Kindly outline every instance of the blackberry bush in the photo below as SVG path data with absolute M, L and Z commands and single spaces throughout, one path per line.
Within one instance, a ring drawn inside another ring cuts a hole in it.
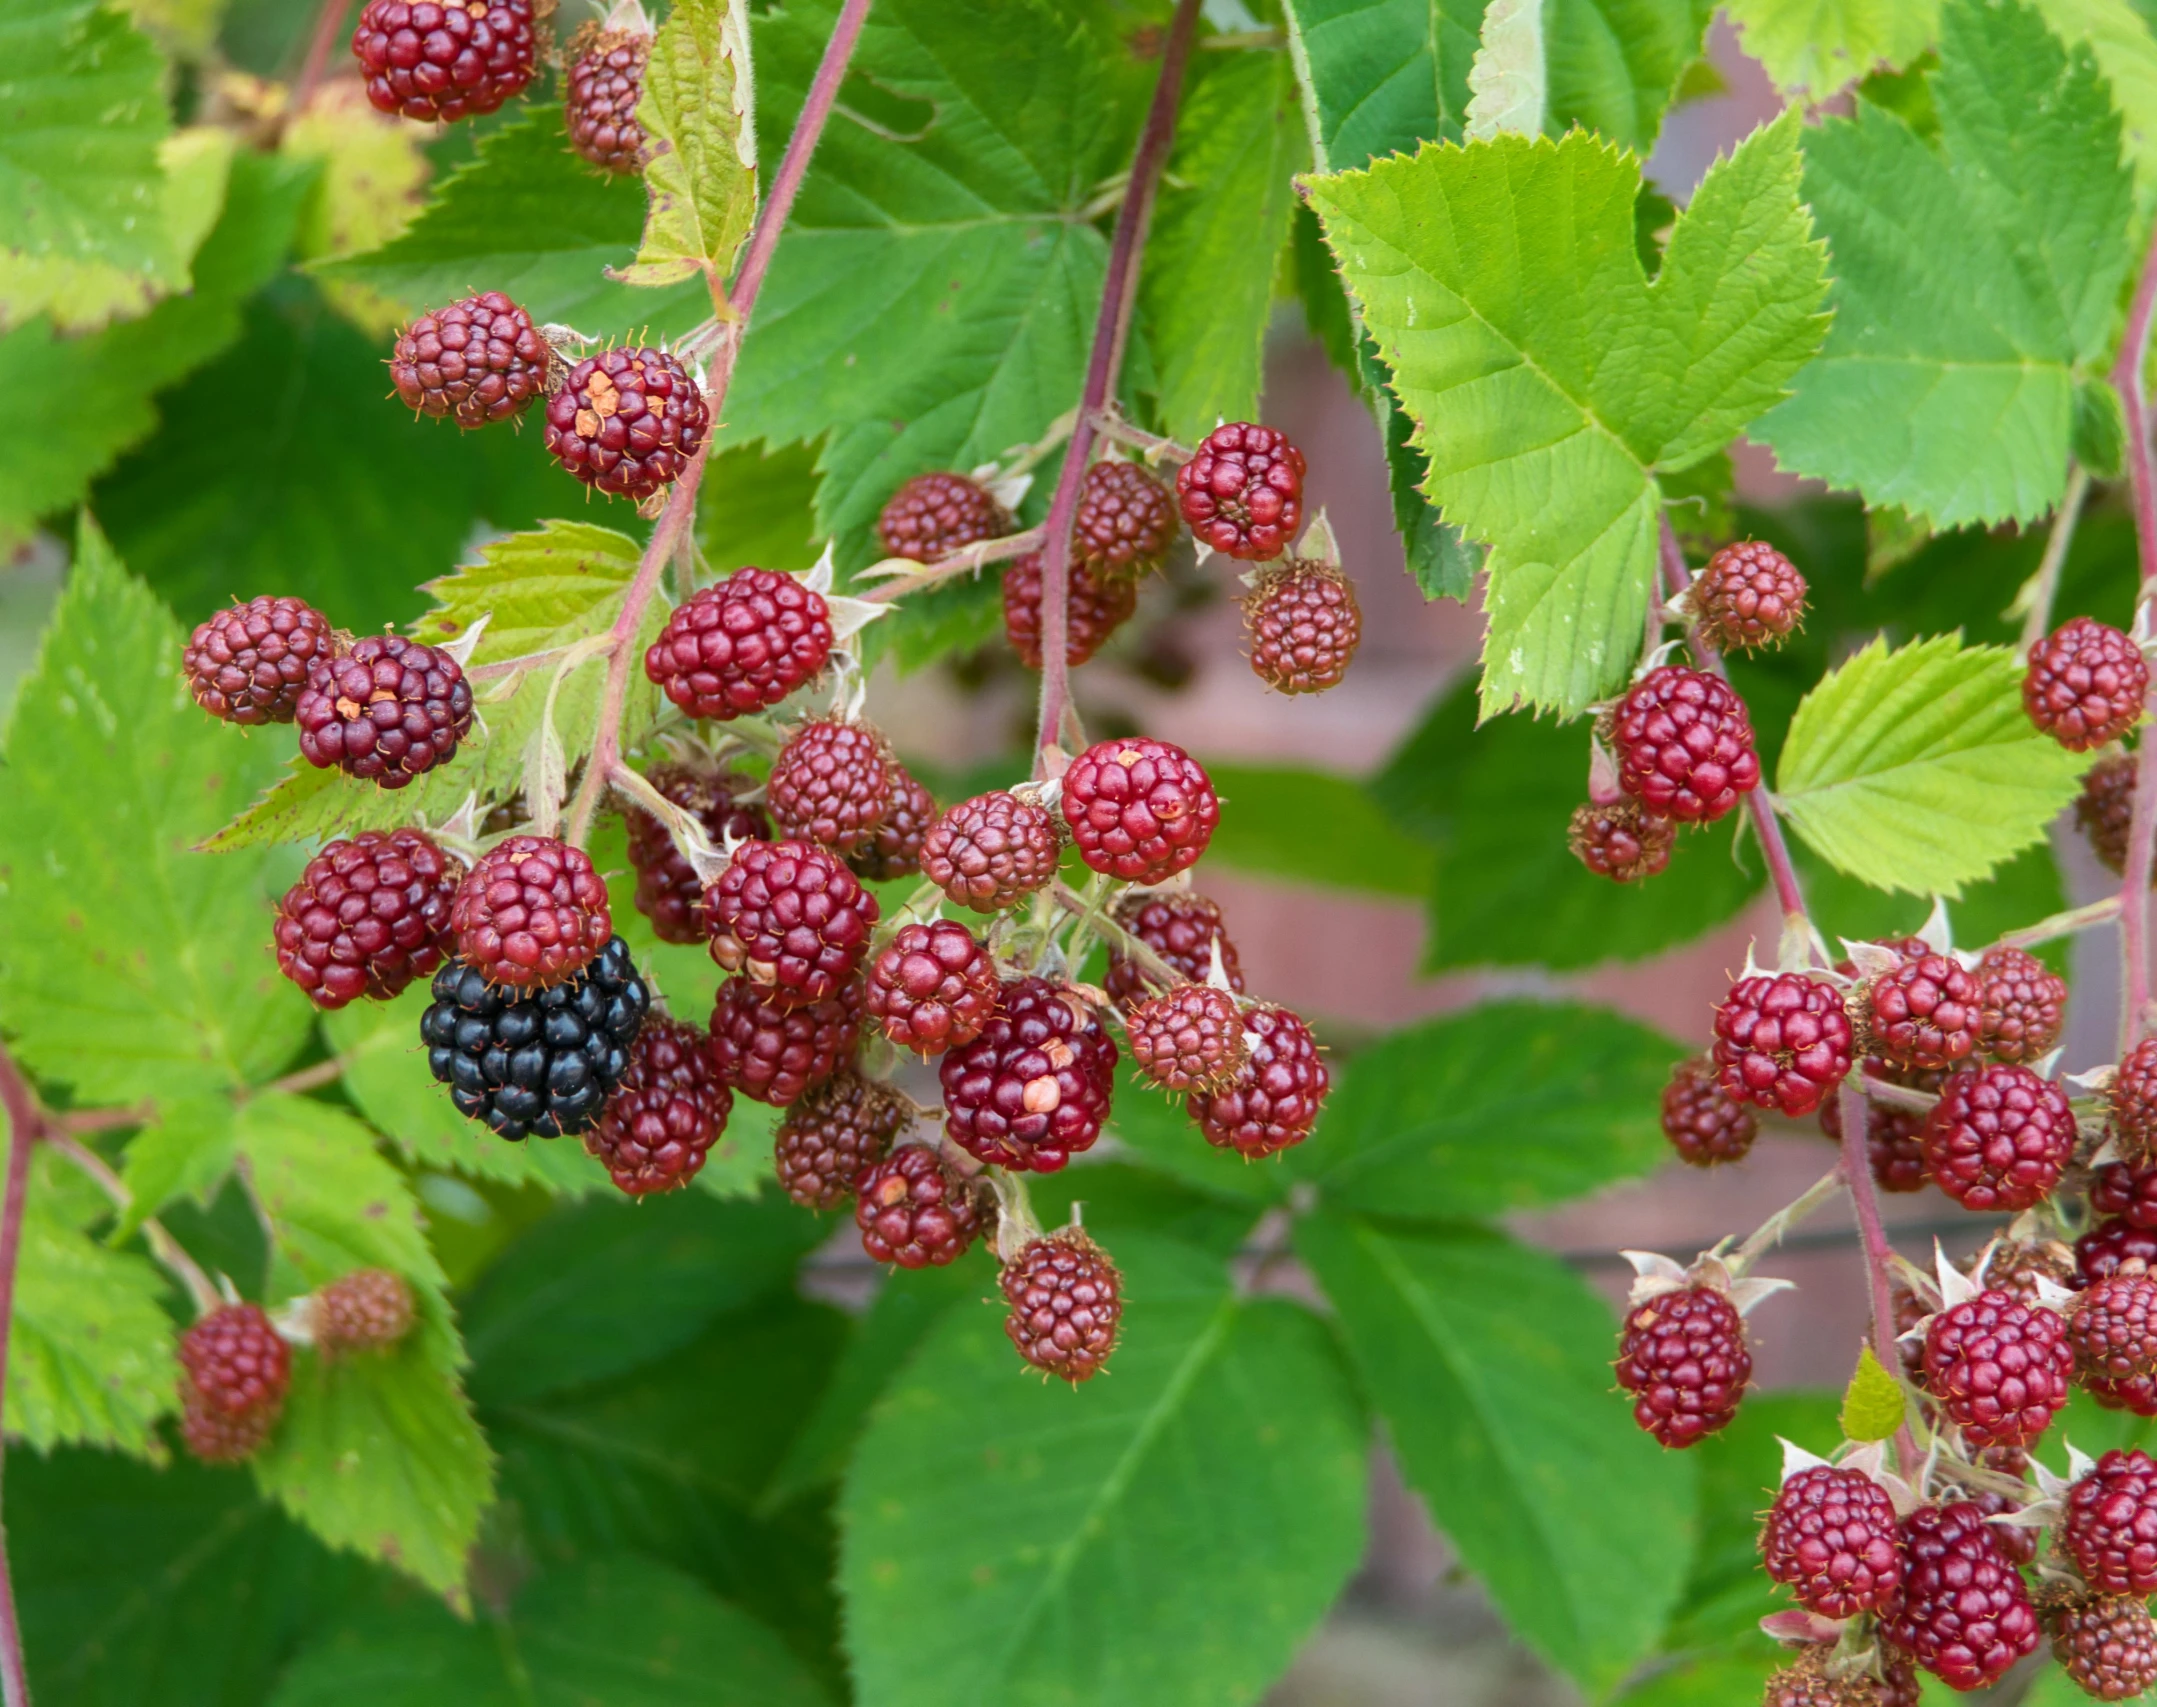
M 1072 668 L 1088 662 L 1137 609 L 1139 588 L 1136 580 L 1109 575 L 1081 561 L 1070 569 L 1066 616 L 1066 659 Z M 1017 558 L 1004 572 L 1002 587 L 1005 636 L 1022 663 L 1034 671 L 1042 668 L 1041 629 L 1042 564 L 1038 553 Z
M 662 942 L 697 945 L 708 938 L 702 919 L 703 884 L 658 818 L 632 804 L 623 808 L 629 858 L 636 872 L 635 905 Z M 646 779 L 665 799 L 692 812 L 716 848 L 733 841 L 770 839 L 770 822 L 761 808 L 737 803 L 737 796 L 749 792 L 749 783 L 739 775 L 710 773 L 684 764 L 665 764 L 646 772 Z

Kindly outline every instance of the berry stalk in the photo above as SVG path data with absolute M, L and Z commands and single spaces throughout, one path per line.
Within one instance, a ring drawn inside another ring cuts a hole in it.
M 1885 1230 L 1868 1145 L 1870 1115 L 1865 1094 L 1855 1074 L 1846 1078 L 1837 1092 L 1841 1124 L 1842 1176 L 1850 1195 L 1866 1263 L 1872 1350 L 1883 1368 L 1892 1371 L 1900 1368 L 1891 1281 L 1894 1254 Z M 1907 1475 L 1919 1458 L 1906 1424 L 1897 1434 L 1898 1454 Z
M 185 1287 L 198 1314 L 207 1314 L 223 1302 L 207 1275 L 156 1217 L 145 1217 L 139 1229 L 154 1259 Z M 122 1215 L 134 1204 L 131 1191 L 103 1159 L 71 1137 L 48 1131 L 46 1142 L 95 1182 Z
M 2063 564 L 2072 540 L 2091 482 L 2088 472 L 2078 463 L 2071 462 L 2066 490 L 2058 508 L 2038 569 L 2021 598 L 2026 605 L 2020 639 L 2021 649 L 2025 652 L 2038 645 L 2050 630 L 2052 608 Z
M 2114 921 L 2121 912 L 2121 896 L 2113 895 L 2050 916 L 2022 929 L 2003 933 L 1997 940 L 2000 946 L 2030 948 Z
M 2142 602 L 2157 591 L 2157 470 L 2153 461 L 2143 370 L 2157 307 L 2157 234 L 2153 234 L 2138 279 L 2112 381 L 2122 403 L 2126 460 L 2136 527 Z M 2148 908 L 2153 848 L 2157 848 L 2157 743 L 2143 741 L 2138 764 L 2127 855 L 2120 894 L 2123 970 L 2122 1055 L 2143 1035 L 2143 1010 L 2149 997 Z
M 5 1048 L 0 1044 L 0 1102 L 7 1112 L 9 1137 L 4 1199 L 0 1199 L 0 1411 L 4 1408 L 15 1283 L 19 1265 L 32 1146 L 45 1134 L 45 1121 L 27 1082 Z M 19 1624 L 6 1545 L 4 1521 L 0 1521 L 0 1697 L 7 1707 L 28 1707 L 29 1697 Z
M 324 78 L 332 55 L 345 37 L 344 27 L 353 0 L 321 0 L 302 65 L 290 91 L 285 117 L 287 123 L 302 111 Z
M 1803 896 L 1769 791 L 1763 786 L 1754 788 L 1746 796 L 1748 810 L 1784 915 L 1786 937 L 1793 928 L 1802 933 L 1807 927 L 1807 914 Z M 1691 579 L 1673 530 L 1666 517 L 1661 524 L 1660 559 L 1668 596 L 1674 598 L 1685 590 Z M 1695 630 L 1690 631 L 1689 644 L 1702 671 L 1728 679 L 1719 652 Z
M 1098 430 L 1097 420 L 1119 371 L 1136 297 L 1140 252 L 1159 182 L 1172 142 L 1185 72 L 1201 8 L 1200 0 L 1181 0 L 1168 31 L 1162 65 L 1134 158 L 1123 203 L 1119 209 L 1082 399 L 1048 515 L 1042 557 L 1041 646 L 1043 661 L 1037 754 L 1059 744 L 1071 709 L 1068 656 L 1071 527 Z M 1037 755 L 1036 773 L 1044 774 Z

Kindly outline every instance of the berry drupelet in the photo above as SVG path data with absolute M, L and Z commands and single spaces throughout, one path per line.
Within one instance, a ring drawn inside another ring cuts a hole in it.
M 419 121 L 451 121 L 492 113 L 524 89 L 536 69 L 537 53 L 533 0 L 369 0 L 360 15 L 350 44 L 365 77 L 368 99 L 377 110 Z
M 233 1462 L 250 1456 L 267 1438 L 282 1411 L 290 1381 L 290 1348 L 257 1304 L 234 1302 L 209 1311 L 181 1336 L 178 1349 L 182 1435 L 192 1454 L 205 1462 Z
M 1926 1167 L 1944 1192 L 1972 1211 L 2021 1211 L 2052 1195 L 2073 1155 L 2077 1126 L 2067 1098 L 2060 1088 L 2023 1066 L 1992 1064 L 1953 1073 L 1940 1088 L 1940 1099 L 1925 1118 L 1922 1138 Z
M 1036 977 L 1025 977 L 1003 985 L 996 1011 L 971 1042 L 948 1049 L 938 1066 L 949 1136 L 980 1160 L 1015 1169 L 1052 1173 L 1097 1140 L 1108 1112 L 1119 1051 L 1092 1012 L 1081 1000 Z
M 243 726 L 291 722 L 313 666 L 332 657 L 333 639 L 328 619 L 300 599 L 265 595 L 220 611 L 196 627 L 183 654 L 183 669 L 195 702 L 214 717 Z
M 857 723 L 819 718 L 804 724 L 789 737 L 775 757 L 766 790 L 767 807 L 782 837 L 815 843 L 842 855 L 855 853 L 867 844 L 894 804 L 894 765 L 887 746 L 877 731 Z
M 1905 1561 L 1903 1593 L 1899 1604 L 1881 1623 L 1882 1636 L 1952 1688 L 1966 1692 L 1994 1682 L 2040 1643 L 2039 1623 L 2021 1576 L 1999 1546 L 1980 1506 L 1963 1501 L 1941 1506 L 1922 1506 L 1900 1524 Z
M 608 890 L 585 851 L 551 836 L 513 835 L 481 855 L 455 892 L 450 919 L 457 957 L 492 981 L 519 990 L 546 987 L 578 974 L 613 937 Z
M 1240 1005 L 1233 994 L 1202 984 L 1189 984 L 1148 1001 L 1126 1016 L 1126 1031 L 1135 1064 L 1158 1087 L 1173 1092 L 1223 1090 L 1233 1082 L 1247 1055 Z
M 2035 957 L 2019 947 L 1997 946 L 1985 950 L 1973 974 L 1977 989 L 1976 1051 L 1997 1061 L 2024 1065 L 2045 1056 L 2060 1040 L 2067 993 L 2066 982 Z
M 1176 484 L 1180 512 L 1196 538 L 1210 549 L 1240 560 L 1261 561 L 1280 556 L 1295 539 L 1301 520 L 1305 460 L 1300 450 L 1278 430 L 1249 423 L 1227 423 L 1211 432 L 1177 473 Z
M 774 706 L 825 669 L 835 639 L 825 599 L 794 576 L 747 566 L 714 585 L 697 592 L 674 611 L 644 657 L 645 674 L 675 705 L 694 718 L 727 720 Z
M 1263 1159 L 1309 1138 L 1330 1087 L 1330 1077 L 1310 1029 L 1299 1016 L 1284 1007 L 1261 1005 L 1248 1008 L 1243 1015 L 1247 1052 L 1240 1068 L 1223 1088 L 1191 1094 L 1186 1107 L 1207 1141 L 1215 1147 L 1234 1150 L 1249 1160 Z
M 1784 1482 L 1762 1529 L 1759 1543 L 1768 1576 L 1791 1587 L 1801 1606 L 1826 1618 L 1842 1619 L 1891 1607 L 1901 1587 L 1902 1569 L 1894 1502 L 1881 1486 L 1857 1470 L 1821 1465 L 1804 1468 Z
M 1075 512 L 1071 535 L 1074 570 L 1081 564 L 1107 578 L 1129 580 L 1164 557 L 1177 532 L 1177 505 L 1169 490 L 1137 463 L 1121 461 L 1097 461 L 1086 470 Z
M 2095 1597 L 2070 1601 L 2047 1612 L 2044 1620 L 2054 1656 L 2072 1682 L 2092 1699 L 2109 1702 L 2139 1699 L 2157 1682 L 2157 1625 L 2144 1601 L 2131 1597 Z
M 2009 1292 L 1989 1289 L 1934 1316 L 1925 1334 L 1922 1384 L 1974 1447 L 2028 1446 L 2044 1433 L 2067 1399 L 2075 1366 L 2063 1319 L 2048 1308 L 2028 1305 Z
M 2086 751 L 2121 737 L 2140 721 L 2149 685 L 2149 669 L 2136 642 L 2124 632 L 2085 616 L 2077 615 L 2032 648 L 2022 686 L 2023 704 L 2033 723 L 2071 751 Z
M 891 762 L 892 783 L 890 808 L 862 846 L 849 855 L 849 863 L 859 876 L 872 881 L 891 881 L 920 874 L 922 850 L 929 830 L 938 815 L 937 803 L 928 789 L 894 758 Z
M 2080 1372 L 2111 1381 L 2125 1381 L 2157 1373 L 2157 1280 L 2138 1265 L 2131 1264 L 2082 1290 L 2067 1315 L 2068 1336 Z
M 2157 1038 L 2145 1038 L 2134 1046 L 2118 1064 L 2109 1095 L 2110 1132 L 2124 1156 L 2137 1163 L 2157 1160 Z
M 2081 791 L 2075 803 L 2075 817 L 2100 862 L 2116 874 L 2125 873 L 2138 759 L 2130 753 L 2103 758 L 2083 775 Z
M 316 768 L 336 768 L 386 789 L 397 789 L 452 757 L 473 724 L 472 689 L 456 661 L 441 649 L 392 635 L 363 638 L 340 656 L 316 659 L 294 710 L 302 753 Z
M 706 1034 L 689 1025 L 656 1017 L 647 1021 L 631 1047 L 628 1069 L 594 1127 L 585 1134 L 585 1149 L 605 1166 L 615 1185 L 627 1195 L 640 1196 L 683 1188 L 696 1176 L 725 1126 L 732 1104 L 731 1093 L 715 1073 Z
M 870 965 L 864 984 L 863 1006 L 893 1044 L 929 1057 L 974 1041 L 995 1012 L 1001 987 L 993 958 L 964 926 L 950 920 L 903 925 Z
M 1978 984 L 1952 956 L 1928 953 L 1910 956 L 1873 978 L 1863 989 L 1868 1048 L 1895 1068 L 1939 1071 L 1967 1058 L 1976 1046 Z
M 674 356 L 661 349 L 631 346 L 610 349 L 576 363 L 546 406 L 545 446 L 564 470 L 599 492 L 641 501 L 678 480 L 704 442 L 710 426 L 709 408 L 697 382 Z
M 311 1298 L 306 1315 L 318 1349 L 328 1356 L 387 1347 L 403 1339 L 416 1321 L 416 1303 L 410 1286 L 401 1275 L 379 1267 L 357 1270 L 321 1288 Z
M 2067 1489 L 2057 1537 L 2088 1585 L 2098 1593 L 2146 1597 L 2157 1592 L 2157 1461 L 2138 1449 L 2108 1451 Z
M 419 830 L 403 829 L 388 832 L 370 831 L 325 845 L 280 902 L 273 933 L 279 969 L 321 1008 L 334 1011 L 363 996 L 389 1000 L 440 965 L 447 951 L 452 899 L 466 868 Z
M 486 292 L 419 316 L 398 336 L 389 363 L 391 380 L 402 403 L 418 413 L 451 420 L 468 429 L 515 417 L 544 392 L 553 359 L 551 351 L 526 311 L 500 292 Z
M 1009 1305 L 1005 1331 L 1027 1364 L 1077 1385 L 1102 1370 L 1115 1345 L 1121 1310 L 1121 1277 L 1105 1251 L 1075 1226 L 1031 1241 L 1002 1270 L 998 1281 Z

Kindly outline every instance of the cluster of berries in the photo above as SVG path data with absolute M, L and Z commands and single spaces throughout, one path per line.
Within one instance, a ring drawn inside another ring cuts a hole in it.
M 269 1439 L 284 1408 L 290 1382 L 293 1340 L 313 1345 L 322 1356 L 334 1357 L 389 1347 L 405 1337 L 415 1320 L 415 1301 L 407 1281 L 388 1270 L 364 1269 L 347 1275 L 299 1299 L 282 1314 L 282 1327 L 254 1303 L 231 1302 L 207 1311 L 180 1338 L 178 1347 L 180 1424 L 183 1441 L 195 1458 L 212 1463 L 238 1462 L 251 1456 Z
M 1730 813 L 1762 780 L 1754 734 L 1745 705 L 1719 670 L 1663 664 L 1647 670 L 1599 720 L 1590 801 L 1576 809 L 1569 830 L 1569 845 L 1588 870 L 1621 883 L 1640 880 L 1666 870 L 1680 826 L 1710 824 Z M 1678 607 L 1710 664 L 1720 650 L 1749 650 L 1779 643 L 1802 623 L 1807 591 L 1803 576 L 1781 553 L 1762 542 L 1742 542 L 1719 549 L 1687 590 Z
M 2034 724 L 2075 752 L 2109 748 L 2084 775 L 2076 809 L 2077 820 L 2099 861 L 2117 874 L 2125 872 L 2139 754 L 2118 745 L 2139 726 L 2149 687 L 2149 666 L 2140 647 L 2130 635 L 2085 616 L 2068 620 L 2031 650 L 2023 683 L 2024 705 Z
M 1288 555 L 1303 518 L 1304 456 L 1278 429 L 1231 422 L 1217 428 L 1178 465 L 1173 492 L 1137 462 L 1115 459 L 1095 461 L 1085 472 L 1070 531 L 1066 656 L 1072 667 L 1088 661 L 1135 612 L 1142 576 L 1160 567 L 1175 539 L 1179 518 L 1206 549 L 1257 565 L 1244 606 L 1253 672 L 1278 691 L 1294 694 L 1321 692 L 1341 682 L 1360 642 L 1360 614 L 1350 582 L 1331 561 Z M 930 565 L 1012 531 L 1013 519 L 985 486 L 957 473 L 933 472 L 910 479 L 885 505 L 878 522 L 879 537 L 887 555 Z M 1027 668 L 1041 669 L 1042 558 L 1038 550 L 1015 559 L 1003 573 L 1003 604 L 1007 639 Z

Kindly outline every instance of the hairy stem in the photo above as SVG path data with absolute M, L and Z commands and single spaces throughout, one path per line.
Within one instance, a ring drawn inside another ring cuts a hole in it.
M 2069 936 L 2112 922 L 2120 916 L 2121 896 L 2111 895 L 2079 907 L 2054 914 L 2022 929 L 2002 933 L 1997 941 L 2000 946 L 2028 948 Z
M 1042 560 L 1041 650 L 1043 665 L 1035 774 L 1046 775 L 1045 754 L 1060 744 L 1071 709 L 1068 652 L 1070 533 L 1082 482 L 1098 432 L 1098 418 L 1114 386 L 1127 341 L 1139 275 L 1140 254 L 1160 178 L 1172 144 L 1185 71 L 1201 8 L 1201 0 L 1180 0 L 1167 34 L 1162 65 L 1134 158 L 1124 199 L 1119 208 L 1082 399 L 1046 521 Z
M 1787 1233 L 1843 1189 L 1842 1169 L 1838 1164 L 1802 1194 L 1768 1219 L 1733 1252 L 1728 1260 L 1732 1271 L 1742 1275 L 1759 1256 L 1780 1243 Z
M 1891 1374 L 1899 1369 L 1891 1279 L 1894 1254 L 1885 1231 L 1868 1151 L 1869 1108 L 1863 1091 L 1854 1075 L 1847 1077 L 1838 1091 L 1841 1125 L 1842 1175 L 1852 1202 L 1866 1263 L 1871 1322 L 1870 1340 L 1875 1356 Z M 1912 1469 L 1905 1453 L 1904 1473 Z
M 2153 469 L 2144 371 L 2157 301 L 2157 233 L 2153 233 L 2138 279 L 2112 382 L 2123 406 L 2125 454 L 2136 527 L 2141 583 L 2138 606 L 2157 592 L 2157 469 Z M 2142 1037 L 2149 991 L 2149 896 L 2153 845 L 2157 845 L 2157 741 L 2143 739 L 2137 771 L 2127 857 L 2121 885 L 2122 982 L 2121 1049 L 2122 1056 Z
M 32 1146 L 48 1134 L 45 1119 L 31 1088 L 4 1047 L 0 1044 L 0 1102 L 7 1114 L 8 1144 L 4 1197 L 0 1199 L 0 1414 L 4 1414 L 14 1292 L 20 1258 Z M 0 1520 L 0 1698 L 7 1707 L 27 1707 L 30 1700 L 4 1526 Z M 4 1447 L 0 1447 L 0 1466 L 4 1466 Z
M 836 98 L 873 0 L 845 0 L 767 195 L 760 208 L 724 308 L 733 320 L 731 332 L 714 356 L 706 376 L 706 396 L 714 432 L 722 417 L 725 398 L 761 285 Z M 697 491 L 712 443 L 710 434 L 671 491 L 612 630 L 613 643 L 595 740 L 568 821 L 568 839 L 582 847 L 611 770 L 620 757 L 620 732 L 633 658 L 633 642 L 668 562 L 693 527 Z
M 1803 930 L 1807 921 L 1805 902 L 1771 796 L 1764 783 L 1746 795 L 1748 811 L 1783 913 L 1786 937 L 1794 926 Z M 1687 588 L 1691 578 L 1674 533 L 1666 517 L 1661 524 L 1660 556 L 1667 595 L 1673 599 Z M 1728 678 L 1719 653 L 1694 630 L 1687 635 L 1691 649 L 1701 670 Z
M 2062 570 L 2090 484 L 2089 474 L 2077 463 L 2071 463 L 2066 490 L 2056 512 L 2040 565 L 2023 595 L 2027 605 L 2019 644 L 2026 653 L 2049 631 L 2052 608 Z
M 1021 557 L 1040 546 L 1044 530 L 1035 528 L 966 546 L 912 574 L 895 576 L 858 596 L 871 603 L 888 603 L 993 563 Z

